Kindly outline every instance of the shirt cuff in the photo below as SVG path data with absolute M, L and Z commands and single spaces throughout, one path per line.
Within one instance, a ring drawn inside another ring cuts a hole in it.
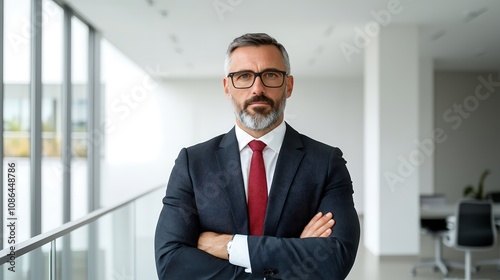
M 245 235 L 240 235 L 236 234 L 233 239 L 231 247 L 229 252 L 229 261 L 231 264 L 245 268 L 245 272 L 251 273 L 251 267 L 248 247 L 247 236 Z

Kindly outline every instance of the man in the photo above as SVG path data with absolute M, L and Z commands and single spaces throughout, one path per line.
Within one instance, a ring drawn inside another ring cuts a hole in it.
M 224 91 L 234 107 L 236 126 L 228 133 L 181 151 L 172 170 L 156 231 L 155 244 L 157 270 L 160 279 L 344 279 L 353 265 L 359 242 L 360 228 L 352 197 L 352 183 L 340 150 L 321 143 L 300 134 L 284 122 L 284 111 L 287 98 L 291 96 L 293 85 L 288 55 L 284 47 L 267 34 L 244 34 L 234 40 L 228 48 L 225 67 L 226 76 L 223 80 Z

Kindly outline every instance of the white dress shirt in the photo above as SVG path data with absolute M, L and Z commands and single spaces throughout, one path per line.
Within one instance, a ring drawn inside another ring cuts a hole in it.
M 263 151 L 264 164 L 265 166 L 268 194 L 269 194 L 278 157 L 286 131 L 286 126 L 284 121 L 281 124 L 271 131 L 260 138 L 256 139 L 244 131 L 236 125 L 235 130 L 240 152 L 240 158 L 243 178 L 246 196 L 248 201 L 248 177 L 252 155 L 252 151 L 248 144 L 251 140 L 259 140 L 267 144 Z M 247 236 L 237 234 L 234 237 L 229 254 L 229 262 L 234 265 L 245 267 L 246 272 L 251 273 L 251 266 L 247 240 Z

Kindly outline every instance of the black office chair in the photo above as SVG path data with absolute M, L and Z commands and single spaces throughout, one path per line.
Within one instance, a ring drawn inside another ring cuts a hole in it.
M 500 192 L 490 192 L 485 195 L 485 197 L 486 199 L 492 201 L 494 203 L 500 203 Z
M 443 240 L 444 244 L 455 249 L 465 252 L 465 280 L 471 279 L 472 264 L 471 259 L 471 251 L 489 250 L 496 244 L 496 232 L 494 220 L 492 203 L 488 201 L 468 200 L 462 200 L 457 203 L 456 213 L 453 219 L 454 223 L 451 227 L 448 233 Z
M 480 266 L 495 265 L 499 271 L 500 269 L 500 258 L 495 258 L 497 259 L 492 259 L 482 260 L 475 263 L 476 270 L 477 268 L 478 270 Z M 486 194 L 485 198 L 491 201 L 492 203 L 500 205 L 500 192 L 490 192 Z M 496 226 L 497 230 L 500 230 L 500 220 L 496 220 Z
M 434 242 L 434 257 L 425 259 L 413 266 L 412 273 L 415 276 L 417 268 L 428 267 L 440 270 L 442 274 L 446 276 L 448 273 L 448 262 L 442 258 L 442 238 L 448 231 L 446 220 L 442 219 L 421 219 L 421 234 L 431 236 Z M 420 207 L 445 206 L 447 202 L 446 197 L 442 194 L 437 194 L 433 195 L 420 195 Z

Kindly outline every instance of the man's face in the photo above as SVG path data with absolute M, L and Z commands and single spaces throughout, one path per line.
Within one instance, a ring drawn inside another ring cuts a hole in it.
M 283 114 L 287 98 L 291 96 L 293 85 L 293 76 L 286 76 L 284 84 L 278 88 L 271 88 L 264 86 L 260 77 L 256 78 L 254 83 L 250 88 L 242 89 L 238 89 L 234 87 L 230 78 L 226 77 L 223 82 L 226 95 L 232 102 L 237 119 L 241 124 L 251 130 L 260 131 L 275 128 L 283 119 Z M 285 65 L 280 52 L 276 46 L 269 45 L 255 47 L 251 46 L 240 47 L 234 50 L 231 56 L 231 63 L 229 67 L 229 72 L 249 71 L 260 72 L 267 70 L 274 70 L 285 71 Z

